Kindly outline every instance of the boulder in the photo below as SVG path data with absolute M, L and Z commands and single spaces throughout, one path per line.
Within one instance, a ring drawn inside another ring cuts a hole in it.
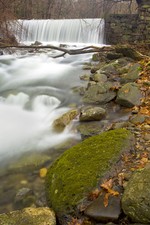
M 57 132 L 62 132 L 65 128 L 73 119 L 77 117 L 78 113 L 78 110 L 74 109 L 72 109 L 65 113 L 53 122 L 53 129 Z
M 26 208 L 22 210 L 13 211 L 9 213 L 0 214 L 0 224 L 3 225 L 18 225 L 16 224 L 23 225 L 56 225 L 56 220 L 54 212 L 50 209 L 46 207 L 40 208 Z
M 105 115 L 106 114 L 106 110 L 100 107 L 90 106 L 85 106 L 87 107 L 82 107 L 80 111 L 79 120 L 82 121 L 98 121 L 102 119 Z
M 150 224 L 150 163 L 149 166 L 148 164 L 144 169 L 136 171 L 130 179 L 125 189 L 125 191 L 122 198 L 122 207 L 125 214 L 134 222 L 145 223 Z
M 78 132 L 81 134 L 82 139 L 88 138 L 88 137 L 96 135 L 102 133 L 108 125 L 109 124 L 107 120 L 103 120 L 102 122 L 101 120 L 99 124 L 97 121 L 88 122 L 80 123 L 77 127 Z
M 126 149 L 130 149 L 133 142 L 133 137 L 130 132 L 124 129 L 111 130 L 113 131 L 104 132 L 99 135 L 95 136 L 89 138 L 69 149 L 58 159 L 57 159 L 49 169 L 46 178 L 46 194 L 49 206 L 53 208 L 59 217 L 59 218 L 67 214 L 75 213 L 75 209 L 78 205 L 98 183 L 99 181 L 110 168 L 112 168 L 112 162 L 116 163 L 120 157 L 121 152 Z
M 127 107 L 132 107 L 136 105 L 137 105 L 137 106 L 141 104 L 141 101 L 140 100 L 142 97 L 141 91 L 140 91 L 138 86 L 134 83 L 128 83 L 124 85 L 123 85 L 120 89 L 117 94 L 116 102 L 121 105 Z
M 84 103 L 93 104 L 106 104 L 106 103 L 111 101 L 112 100 L 116 97 L 116 93 L 115 92 L 110 90 L 110 89 L 113 85 L 112 83 L 108 82 L 107 82 L 103 84 L 99 83 L 90 85 L 92 84 L 90 84 L 87 88 L 87 89 L 84 94 L 82 99 Z
M 123 55 L 120 53 L 113 52 L 109 52 L 108 54 L 107 52 L 106 58 L 110 60 L 113 60 L 121 58 Z
M 137 63 L 135 64 L 129 68 L 128 73 L 121 76 L 121 78 L 120 82 L 123 83 L 127 83 L 136 81 L 139 77 L 141 69 L 141 67 L 139 63 Z
M 96 82 L 100 82 L 103 83 L 107 81 L 107 76 L 103 74 L 97 73 L 96 73 L 91 77 L 91 81 L 92 80 Z
M 132 48 L 130 46 L 126 45 L 118 45 L 115 47 L 116 53 L 121 53 L 124 57 L 128 57 L 133 59 L 134 60 L 141 60 L 143 57 L 143 55 Z

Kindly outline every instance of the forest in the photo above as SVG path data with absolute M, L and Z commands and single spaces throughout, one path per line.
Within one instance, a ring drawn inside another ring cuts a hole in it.
M 112 13 L 135 13 L 137 9 L 137 5 L 135 0 L 114 1 L 114 0 L 78 0 L 11 0 L 13 1 L 7 0 L 0 0 L 0 7 L 1 21 L 5 12 L 5 16 L 12 15 L 12 14 L 17 17 L 15 18 L 24 19 L 48 19 L 53 18 L 51 19 L 80 18 L 95 18 L 104 17 L 104 15 L 111 12 Z

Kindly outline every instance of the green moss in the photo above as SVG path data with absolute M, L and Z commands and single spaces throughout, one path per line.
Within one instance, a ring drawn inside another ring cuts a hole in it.
M 43 207 L 39 208 L 25 208 L 22 210 L 13 211 L 9 213 L 4 214 L 0 214 L 0 225 L 37 225 L 55 225 L 56 223 L 55 216 L 53 211 L 46 207 Z
M 118 159 L 120 151 L 125 148 L 129 147 L 129 141 L 131 136 L 130 132 L 125 129 L 118 129 L 111 131 L 105 132 L 99 135 L 91 137 L 73 147 L 68 150 L 49 168 L 46 180 L 46 189 L 48 201 L 55 211 L 61 213 L 67 211 L 67 212 L 78 204 L 79 200 L 80 202 L 92 188 L 95 187 L 98 181 L 110 167 L 110 160 L 115 162 Z

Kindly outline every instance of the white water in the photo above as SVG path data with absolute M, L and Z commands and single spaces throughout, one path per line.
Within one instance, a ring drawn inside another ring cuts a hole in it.
M 48 43 L 56 42 L 61 43 L 86 43 L 103 44 L 104 42 L 104 20 L 102 19 L 65 19 L 61 20 L 20 20 L 18 21 L 22 28 L 22 33 L 17 35 L 18 39 L 22 42 L 33 42 L 38 41 Z
M 16 156 L 21 153 L 32 151 L 42 151 L 52 147 L 70 138 L 80 138 L 72 129 L 73 123 L 65 128 L 63 133 L 56 133 L 53 131 L 52 122 L 62 114 L 70 109 L 69 104 L 74 102 L 75 100 L 70 89 L 73 86 L 79 84 L 79 77 L 80 65 L 78 70 L 72 63 L 66 64 L 64 59 L 56 62 L 45 54 L 39 55 L 22 57 L 10 56 L 9 55 L 0 57 L 0 161 Z
M 22 153 L 30 151 L 42 151 L 50 148 L 70 138 L 79 138 L 79 135 L 74 131 L 72 122 L 63 132 L 58 134 L 53 131 L 52 124 L 55 119 L 70 109 L 69 104 L 76 103 L 78 104 L 79 99 L 71 92 L 71 87 L 78 86 L 81 82 L 79 78 L 83 62 L 87 61 L 91 56 L 90 54 L 83 55 L 69 56 L 55 60 L 51 58 L 53 51 L 49 51 L 45 54 L 24 54 L 15 52 L 15 55 L 8 55 L 0 56 L 0 164 L 9 158 L 14 157 Z M 69 44 L 75 42 L 76 46 L 89 43 L 103 44 L 103 34 L 104 21 L 100 19 L 87 19 L 85 20 L 32 20 L 18 21 L 23 24 L 24 31 L 21 36 L 21 42 L 29 43 L 30 42 L 39 41 L 48 43 L 53 41 L 62 43 L 63 42 Z

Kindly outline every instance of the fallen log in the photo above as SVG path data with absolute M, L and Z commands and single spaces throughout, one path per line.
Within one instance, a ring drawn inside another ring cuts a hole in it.
M 97 46 L 87 46 L 82 48 L 76 49 L 69 49 L 55 46 L 51 45 L 43 46 L 38 46 L 34 45 L 28 46 L 22 45 L 18 46 L 13 45 L 10 45 L 6 46 L 2 46 L 0 47 L 1 49 L 8 48 L 12 48 L 29 49 L 50 49 L 57 50 L 63 52 L 62 54 L 55 56 L 53 57 L 55 58 L 64 56 L 65 54 L 74 55 L 81 54 L 92 53 L 105 51 L 109 51 L 114 50 L 114 48 L 110 46 L 105 46 L 101 47 Z

